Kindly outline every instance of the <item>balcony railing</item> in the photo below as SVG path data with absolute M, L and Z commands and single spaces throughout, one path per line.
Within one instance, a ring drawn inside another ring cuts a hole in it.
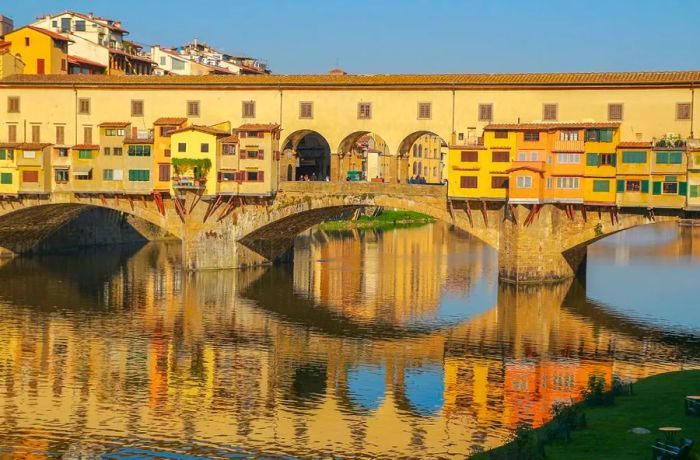
M 198 189 L 206 187 L 206 179 L 200 178 L 201 179 L 196 179 L 190 176 L 172 176 L 172 184 L 174 188 L 181 188 Z
M 584 152 L 584 140 L 555 140 L 553 150 L 555 152 Z

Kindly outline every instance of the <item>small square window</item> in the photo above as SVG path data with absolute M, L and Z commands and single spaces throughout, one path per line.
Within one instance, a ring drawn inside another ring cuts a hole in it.
M 556 121 L 558 118 L 558 108 L 557 104 L 548 104 L 543 104 L 543 120 L 548 121 Z
M 358 119 L 371 119 L 372 115 L 372 108 L 371 103 L 367 102 L 360 102 L 362 103 L 358 103 Z
M 311 102 L 300 102 L 299 113 L 299 118 L 302 119 L 312 119 L 313 117 L 313 103 Z
M 201 143 L 201 147 L 200 150 L 202 153 L 206 153 L 209 152 L 209 144 L 207 143 Z
M 144 112 L 144 102 L 141 100 L 132 100 L 131 103 L 131 116 L 138 117 L 139 117 L 143 116 Z
M 691 113 L 692 105 L 689 103 L 678 103 L 676 106 L 676 120 L 691 120 Z
M 508 137 L 508 131 L 502 130 L 498 130 L 494 132 L 494 138 L 499 139 L 507 139 Z
M 418 105 L 418 119 L 431 119 L 432 115 L 432 106 L 430 102 L 419 102 Z
M 256 114 L 256 110 L 255 103 L 254 101 L 243 101 L 242 104 L 242 117 L 245 118 L 255 118 Z
M 90 99 L 88 98 L 80 98 L 78 102 L 78 108 L 79 106 L 78 113 L 81 114 L 90 114 Z
M 10 96 L 9 98 L 8 96 L 7 112 L 10 113 L 19 113 L 20 111 L 20 98 L 15 96 Z
M 608 121 L 623 121 L 623 104 L 619 103 L 612 103 L 608 105 Z
M 186 143 L 182 142 L 180 143 L 178 143 L 178 152 L 182 153 L 186 152 Z
M 489 122 L 493 120 L 493 104 L 487 103 L 489 104 L 479 104 L 478 113 L 478 121 L 484 121 Z
M 200 102 L 198 101 L 188 101 L 187 104 L 187 116 L 190 117 L 199 117 L 200 115 Z

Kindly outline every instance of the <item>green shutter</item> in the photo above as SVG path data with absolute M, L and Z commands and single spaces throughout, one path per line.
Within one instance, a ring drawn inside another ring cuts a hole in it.
M 693 198 L 697 198 L 698 196 L 698 185 L 691 185 L 690 188 L 690 197 Z
M 617 164 L 617 154 L 615 153 L 611 155 L 611 164 L 612 166 L 616 166 Z
M 669 162 L 672 164 L 682 164 L 682 152 L 678 151 L 671 151 L 669 157 Z
M 610 182 L 607 180 L 594 180 L 593 183 L 593 191 L 596 192 L 609 192 L 610 190 Z
M 644 193 L 649 193 L 649 181 L 647 180 L 642 180 L 641 183 L 641 192 Z
M 619 193 L 623 193 L 625 190 L 625 180 L 621 179 L 618 179 L 617 182 L 617 192 Z
M 642 164 L 647 162 L 646 151 L 623 151 L 622 158 L 622 163 L 633 164 Z
M 659 164 L 668 164 L 669 162 L 669 153 L 667 152 L 657 152 L 656 155 L 656 163 Z
M 12 184 L 12 173 L 0 173 L 0 184 L 6 185 L 11 184 Z
M 679 182 L 678 193 L 680 195 L 686 196 L 688 191 L 687 186 L 687 182 Z
M 595 153 L 589 153 L 587 154 L 586 165 L 589 166 L 598 166 L 599 164 L 599 154 Z
M 613 135 L 613 131 L 610 129 L 602 129 L 604 130 L 600 130 L 600 142 L 612 142 Z
M 661 195 L 662 186 L 662 182 L 660 181 L 653 181 L 652 188 L 652 194 L 655 195 Z

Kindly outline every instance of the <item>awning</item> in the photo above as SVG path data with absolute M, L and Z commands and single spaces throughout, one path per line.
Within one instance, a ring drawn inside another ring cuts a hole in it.
M 88 166 L 76 166 L 78 167 L 74 167 L 73 174 L 73 175 L 78 176 L 89 176 L 92 170 L 92 168 Z

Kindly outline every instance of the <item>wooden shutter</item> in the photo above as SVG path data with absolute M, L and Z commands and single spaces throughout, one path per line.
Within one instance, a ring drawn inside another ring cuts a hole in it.
M 262 160 L 263 158 L 264 160 L 264 152 L 261 148 L 259 151 L 258 149 L 258 158 Z
M 644 193 L 649 193 L 649 181 L 647 180 L 642 180 L 641 183 L 641 192 Z
M 625 190 L 625 180 L 621 179 L 618 179 L 617 182 L 617 192 L 619 193 L 623 193 Z
M 586 165 L 589 166 L 598 166 L 600 157 L 599 154 L 595 153 L 588 153 L 587 156 L 587 160 Z
M 678 195 L 683 195 L 683 196 L 687 195 L 687 182 L 679 182 L 678 191 Z
M 258 171 L 258 182 L 263 182 L 264 180 L 264 171 Z
M 39 181 L 39 172 L 37 171 L 22 171 L 22 181 L 25 182 L 38 183 Z
M 242 149 L 240 151 L 240 158 L 242 159 L 246 159 L 247 157 L 247 151 Z
M 652 194 L 655 195 L 661 195 L 662 187 L 662 182 L 660 181 L 654 181 L 652 185 Z

